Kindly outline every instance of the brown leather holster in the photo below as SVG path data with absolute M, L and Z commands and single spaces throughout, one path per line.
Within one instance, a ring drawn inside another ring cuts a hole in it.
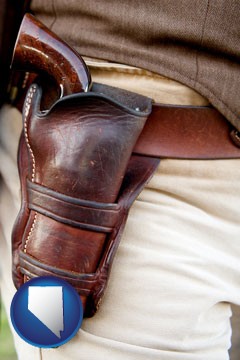
M 92 316 L 97 309 L 104 292 L 115 252 L 118 246 L 130 206 L 145 184 L 151 177 L 159 162 L 157 158 L 147 157 L 140 155 L 132 155 L 133 148 L 151 111 L 151 100 L 138 95 L 103 86 L 94 85 L 91 92 L 67 96 L 55 103 L 48 112 L 40 112 L 41 90 L 37 85 L 32 85 L 28 92 L 23 110 L 23 130 L 19 147 L 18 163 L 22 194 L 21 208 L 13 230 L 12 238 L 13 254 L 13 279 L 17 288 L 30 278 L 37 276 L 53 275 L 66 280 L 75 287 L 81 297 L 85 310 L 85 316 Z
M 17 68 L 33 71 L 40 75 L 41 83 L 46 85 L 42 95 L 41 87 L 35 84 L 29 88 L 23 110 L 23 130 L 19 147 L 18 163 L 22 195 L 21 208 L 14 227 L 12 237 L 13 265 L 13 279 L 17 288 L 31 277 L 50 275 L 59 277 L 67 281 L 75 287 L 84 303 L 84 316 L 92 316 L 96 310 L 105 290 L 110 270 L 126 221 L 130 206 L 153 174 L 161 158 L 213 159 L 220 158 L 240 158 L 240 135 L 217 110 L 210 107 L 183 107 L 152 104 L 151 100 L 143 96 L 103 85 L 91 84 L 90 76 L 84 62 L 78 54 L 42 24 L 28 14 L 23 22 L 15 49 L 13 65 Z M 50 78 L 55 81 L 63 97 L 55 102 L 56 94 L 51 92 Z M 35 52 L 34 42 L 38 48 Z

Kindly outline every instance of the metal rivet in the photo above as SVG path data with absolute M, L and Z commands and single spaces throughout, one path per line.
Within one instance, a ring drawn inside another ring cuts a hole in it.
M 235 129 L 230 132 L 230 136 L 232 140 L 237 147 L 240 147 L 240 131 L 239 131 Z

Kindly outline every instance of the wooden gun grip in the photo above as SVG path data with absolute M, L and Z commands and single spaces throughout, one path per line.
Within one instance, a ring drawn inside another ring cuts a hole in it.
M 88 91 L 91 84 L 91 78 L 87 67 L 81 56 L 38 20 L 30 14 L 25 14 L 19 32 L 15 46 L 12 61 L 12 68 L 18 70 L 37 73 L 37 74 L 44 73 L 53 78 L 56 82 L 60 89 L 60 97 L 74 93 L 83 92 Z

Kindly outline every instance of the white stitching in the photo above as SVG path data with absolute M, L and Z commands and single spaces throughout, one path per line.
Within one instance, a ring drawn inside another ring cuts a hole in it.
M 25 254 L 27 251 L 27 245 L 30 238 L 30 236 L 31 236 L 35 226 L 37 218 L 37 214 L 35 211 L 34 219 L 30 230 L 24 245 L 24 250 L 23 250 Z
M 33 164 L 32 175 L 31 179 L 33 183 L 35 176 L 35 158 L 29 142 L 28 132 L 27 127 L 27 118 L 29 114 L 31 104 L 33 96 L 33 95 L 36 91 L 36 86 L 32 86 L 31 89 L 30 89 L 26 99 L 24 113 L 24 130 L 27 146 L 31 155 Z
M 36 91 L 36 86 L 33 85 L 30 89 L 27 96 L 25 104 L 24 113 L 24 132 L 27 146 L 31 155 L 32 159 L 32 174 L 31 181 L 34 182 L 35 174 L 35 159 L 34 154 L 31 148 L 29 140 L 27 125 L 27 120 L 29 113 L 33 96 L 33 95 Z M 32 225 L 28 235 L 25 242 L 23 251 L 24 251 L 25 254 L 27 251 L 27 245 L 30 238 L 30 236 L 31 236 L 35 226 L 37 218 L 37 214 L 35 211 L 35 213 Z

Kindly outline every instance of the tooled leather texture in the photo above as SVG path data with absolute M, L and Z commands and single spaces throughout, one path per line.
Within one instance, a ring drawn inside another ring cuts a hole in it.
M 18 161 L 22 192 L 22 205 L 12 233 L 13 268 L 13 280 L 17 288 L 27 280 L 36 276 L 51 275 L 61 277 L 73 285 L 81 297 L 85 310 L 85 316 L 92 316 L 96 311 L 105 289 L 114 255 L 118 246 L 130 206 L 158 165 L 160 160 L 148 157 L 132 155 L 132 151 L 150 110 L 144 112 L 135 110 L 110 99 L 106 96 L 92 93 L 69 96 L 59 101 L 46 113 L 40 112 L 41 90 L 33 84 L 27 95 L 23 112 L 23 132 L 20 140 Z

